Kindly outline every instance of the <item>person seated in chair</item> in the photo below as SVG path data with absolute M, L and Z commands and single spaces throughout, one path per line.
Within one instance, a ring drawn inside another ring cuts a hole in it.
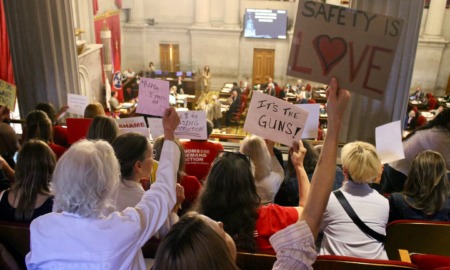
M 113 91 L 112 93 L 111 91 L 111 97 L 109 101 L 110 107 L 112 112 L 119 110 L 122 108 L 122 104 L 120 104 L 117 98 L 118 97 L 118 93 L 117 91 Z
M 239 111 L 241 104 L 241 98 L 237 91 L 235 90 L 232 91 L 232 95 L 229 99 L 230 105 L 228 112 L 227 110 L 226 119 L 226 126 L 228 127 L 230 124 L 231 120 L 235 113 L 236 113 Z

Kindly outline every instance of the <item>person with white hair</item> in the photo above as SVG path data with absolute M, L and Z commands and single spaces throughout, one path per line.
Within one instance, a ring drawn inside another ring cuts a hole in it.
M 31 250 L 26 257 L 27 269 L 145 269 L 144 259 L 140 252 L 141 248 L 148 240 L 161 226 L 176 203 L 176 183 L 180 152 L 174 141 L 174 132 L 180 121 L 179 117 L 174 108 L 167 108 L 163 117 L 163 124 L 165 140 L 160 161 L 157 172 L 157 180 L 144 195 L 136 207 L 129 207 L 120 212 L 108 212 L 108 207 L 120 181 L 120 166 L 111 145 L 104 141 L 91 141 L 83 140 L 73 145 L 63 156 L 57 164 L 53 175 L 54 201 L 54 212 L 35 219 L 30 226 L 30 246 Z

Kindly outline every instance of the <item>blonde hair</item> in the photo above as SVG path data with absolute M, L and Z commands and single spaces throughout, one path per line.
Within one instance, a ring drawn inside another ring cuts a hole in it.
M 119 163 L 115 155 L 112 147 L 108 142 L 100 140 L 96 141 L 81 140 L 70 147 L 57 163 L 53 176 L 54 197 L 54 211 L 64 211 L 80 215 L 82 217 L 90 218 L 91 217 L 96 218 L 100 216 L 103 210 L 110 206 L 111 195 L 115 192 L 120 181 L 119 177 L 120 173 Z
M 358 141 L 346 144 L 342 149 L 341 154 L 341 159 L 344 170 L 347 170 L 349 180 L 352 180 L 353 182 L 362 184 L 365 183 L 371 183 L 378 175 L 381 169 L 381 163 L 376 151 L 375 147 L 371 144 L 365 142 Z
M 87 105 L 84 112 L 84 118 L 93 118 L 97 116 L 104 116 L 105 114 L 104 108 L 103 107 L 100 103 L 96 102 Z
M 253 166 L 253 173 L 255 181 L 259 181 L 265 178 L 270 175 L 271 171 L 271 159 L 269 151 L 265 142 L 261 137 L 254 135 L 245 137 L 241 144 L 240 151 L 242 153 L 249 156 Z

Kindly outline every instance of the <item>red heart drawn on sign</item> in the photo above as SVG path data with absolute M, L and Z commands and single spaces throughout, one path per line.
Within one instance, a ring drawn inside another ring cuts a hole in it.
M 313 45 L 317 55 L 318 55 L 321 62 L 323 74 L 326 76 L 343 58 L 346 54 L 347 50 L 347 44 L 345 40 L 341 37 L 331 38 L 327 35 L 318 35 L 313 41 Z

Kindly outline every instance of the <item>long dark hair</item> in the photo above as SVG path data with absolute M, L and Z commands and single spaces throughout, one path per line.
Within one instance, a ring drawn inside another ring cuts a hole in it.
M 150 142 L 145 136 L 139 133 L 132 132 L 130 133 L 126 133 L 119 136 L 111 143 L 115 152 L 116 156 L 120 163 L 121 179 L 129 179 L 133 176 L 134 172 L 133 171 L 134 165 L 137 161 L 141 161 L 145 159 L 146 153 Z
M 56 163 L 56 158 L 53 152 L 45 142 L 38 140 L 31 139 L 24 144 L 19 152 L 17 162 L 15 169 L 15 181 L 11 190 L 18 202 L 15 213 L 16 220 L 22 221 L 26 221 L 31 219 L 33 215 L 38 194 L 50 195 L 50 182 Z
M 250 167 L 250 162 L 244 157 L 242 158 L 238 156 L 243 154 L 234 154 L 232 155 L 224 155 L 216 159 L 206 180 L 206 184 L 197 201 L 197 211 L 215 220 L 223 222 L 225 231 L 232 236 L 238 248 L 254 251 L 256 244 L 253 237 L 260 204 L 260 198 L 256 192 L 256 188 Z
M 225 269 L 229 270 L 238 269 L 228 248 L 225 242 L 220 235 L 195 212 L 188 212 L 173 226 L 168 234 L 160 244 L 154 261 L 153 269 L 158 270 L 171 270 L 194 269 L 200 270 L 219 269 Z
M 35 110 L 28 113 L 26 120 L 26 140 L 34 139 L 38 139 L 43 141 L 47 143 L 53 143 L 53 127 L 52 123 L 50 119 L 44 111 L 39 110 Z
M 433 214 L 443 209 L 449 198 L 449 185 L 446 170 L 446 163 L 442 155 L 435 151 L 427 150 L 417 155 L 414 159 L 409 172 L 408 177 L 402 192 L 406 197 L 406 200 L 409 205 L 429 215 Z M 409 196 L 412 200 L 407 199 Z
M 408 140 L 411 137 L 418 131 L 434 128 L 435 127 L 441 129 L 446 129 L 448 124 L 450 123 L 450 109 L 446 108 L 433 119 L 429 121 L 424 125 L 418 128 L 409 134 L 405 137 L 404 141 Z

